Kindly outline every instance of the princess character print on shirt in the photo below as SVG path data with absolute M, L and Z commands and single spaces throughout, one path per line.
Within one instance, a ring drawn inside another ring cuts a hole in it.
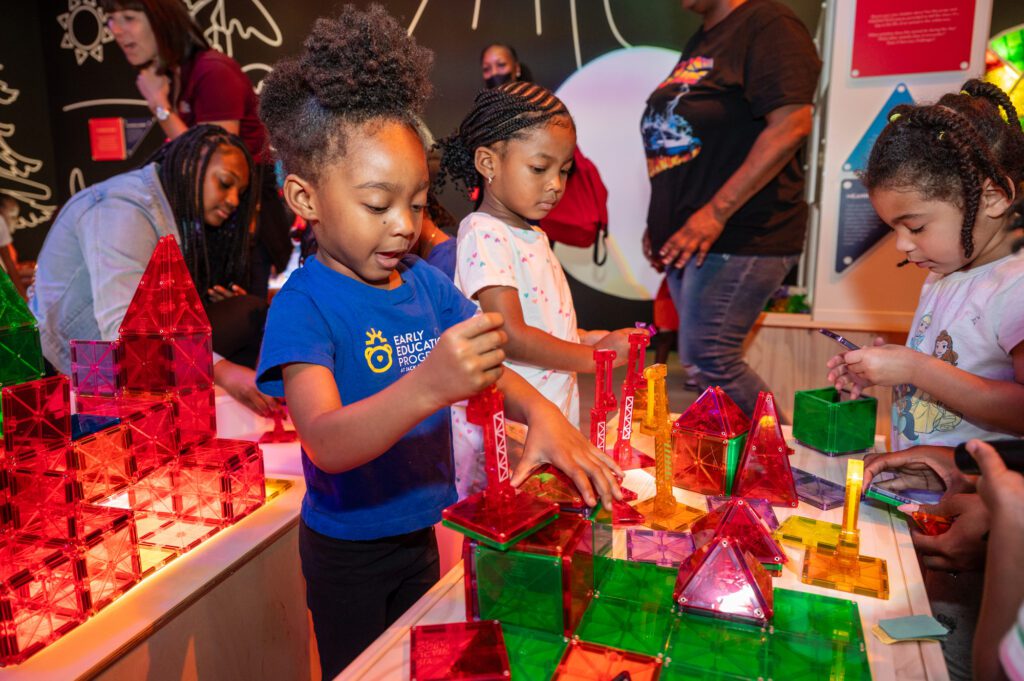
M 916 441 L 920 434 L 952 431 L 963 421 L 962 413 L 948 408 L 941 402 L 932 399 L 930 394 L 920 393 L 916 387 L 910 384 L 894 386 L 893 414 L 896 430 L 910 441 Z M 956 367 L 959 355 L 954 349 L 954 340 L 944 328 L 935 339 L 932 355 Z M 926 319 L 930 324 L 931 314 L 923 316 L 918 328 L 922 335 Z

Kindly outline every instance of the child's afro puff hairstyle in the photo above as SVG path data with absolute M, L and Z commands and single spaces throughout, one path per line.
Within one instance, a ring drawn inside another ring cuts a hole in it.
M 413 124 L 431 93 L 429 75 L 434 53 L 420 45 L 379 5 L 373 4 L 365 11 L 346 4 L 335 18 L 317 18 L 299 55 L 280 60 L 264 81 L 260 101 L 260 115 L 269 132 L 271 143 L 287 170 L 314 179 L 327 162 L 345 153 L 346 125 L 363 123 L 375 119 L 391 119 Z

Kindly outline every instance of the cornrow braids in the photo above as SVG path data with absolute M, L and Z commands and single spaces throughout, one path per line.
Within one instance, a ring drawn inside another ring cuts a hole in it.
M 249 240 L 249 227 L 255 211 L 260 182 L 259 171 L 243 141 L 217 125 L 197 125 L 159 149 L 144 164 L 158 163 L 158 176 L 171 208 L 180 235 L 184 259 L 198 290 L 204 292 L 213 285 L 225 285 L 248 281 L 250 245 Z M 205 175 L 214 152 L 224 145 L 236 148 L 244 155 L 250 174 L 249 186 L 241 195 L 239 205 L 230 218 L 218 228 L 209 228 L 205 225 L 203 188 Z
M 973 80 L 966 83 L 961 93 L 945 95 L 937 104 L 917 106 L 901 105 L 893 109 L 888 124 L 872 149 L 867 168 L 860 176 L 866 188 L 912 186 L 926 197 L 950 200 L 963 210 L 961 244 L 967 258 L 973 257 L 973 228 L 980 203 L 983 183 L 986 179 L 1012 199 L 1016 196 L 1024 178 L 1024 138 L 1012 104 L 997 95 L 998 88 Z
M 475 99 L 473 109 L 462 122 L 457 131 L 436 145 L 442 152 L 439 171 L 435 183 L 435 190 L 441 190 L 449 178 L 469 191 L 483 186 L 482 179 L 475 166 L 475 150 L 480 147 L 523 137 L 525 130 L 542 125 L 555 118 L 566 117 L 573 126 L 571 117 L 563 103 L 551 92 L 542 86 L 526 81 L 517 81 L 479 92 Z

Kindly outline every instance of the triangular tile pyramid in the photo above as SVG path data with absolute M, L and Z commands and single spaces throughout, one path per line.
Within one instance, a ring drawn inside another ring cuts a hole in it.
M 751 430 L 748 434 L 744 451 L 736 476 L 733 493 L 738 496 L 765 498 L 773 505 L 795 507 L 799 502 L 789 458 L 790 452 L 782 432 L 772 393 L 761 391 L 755 408 Z
M 182 334 L 211 333 L 211 327 L 198 293 L 176 242 L 172 236 L 165 236 L 159 240 L 126 313 L 120 328 L 120 334 Z
M 773 565 L 781 565 L 787 561 L 786 554 L 772 537 L 771 530 L 746 500 L 734 498 L 695 522 L 691 527 L 695 542 L 699 546 L 727 537 L 737 541 L 742 549 L 748 552 L 761 563 Z
M 743 621 L 764 625 L 770 620 L 773 614 L 773 595 L 771 577 L 756 559 L 741 549 L 737 541 L 727 536 L 708 543 L 698 549 L 680 567 L 674 594 L 675 601 L 682 609 L 723 618 Z
M 742 411 L 719 386 L 711 386 L 675 421 L 675 427 L 729 439 L 745 433 L 750 428 L 750 421 Z
M 6 272 L 0 270 L 0 331 L 37 325 L 36 320 L 25 302 L 18 293 Z

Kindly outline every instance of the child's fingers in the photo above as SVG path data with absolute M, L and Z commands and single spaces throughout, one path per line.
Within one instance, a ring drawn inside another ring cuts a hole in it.
M 569 476 L 576 486 L 581 495 L 588 506 L 596 506 L 597 500 L 590 479 L 584 469 L 576 463 L 561 469 L 565 474 Z
M 464 339 L 471 339 L 491 331 L 497 329 L 503 325 L 503 317 L 498 313 L 483 313 L 474 316 L 449 328 L 447 332 Z
M 978 439 L 971 439 L 966 446 L 968 451 L 977 463 L 981 474 L 989 479 L 998 474 L 1007 472 L 1007 468 L 1002 458 L 992 446 Z
M 500 348 L 496 348 L 478 355 L 485 372 L 499 368 L 500 368 L 506 358 L 506 353 Z

